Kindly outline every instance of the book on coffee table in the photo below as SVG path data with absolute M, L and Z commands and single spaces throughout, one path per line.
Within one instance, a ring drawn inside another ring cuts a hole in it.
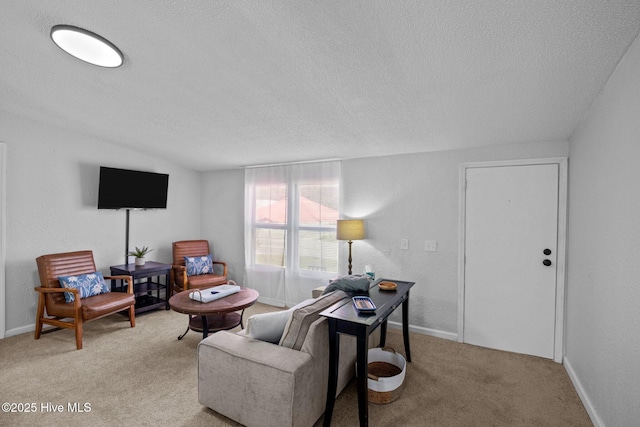
M 240 286 L 234 285 L 225 284 L 206 289 L 200 289 L 192 291 L 189 295 L 191 299 L 205 303 L 220 299 L 229 295 L 236 293 L 240 291 Z

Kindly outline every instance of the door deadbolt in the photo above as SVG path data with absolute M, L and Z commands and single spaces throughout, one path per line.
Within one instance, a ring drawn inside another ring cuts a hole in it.
M 544 259 L 546 260 L 543 260 L 543 264 L 546 266 L 551 266 L 552 262 L 548 259 Z
M 548 256 L 549 255 L 553 252 L 551 250 L 547 248 L 548 249 L 544 249 L 543 252 L 543 254 Z

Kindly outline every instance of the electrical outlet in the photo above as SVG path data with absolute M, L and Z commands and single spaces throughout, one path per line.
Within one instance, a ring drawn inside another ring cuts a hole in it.
M 425 240 L 424 249 L 424 251 L 431 252 L 436 252 L 437 250 L 437 241 L 433 240 Z
M 401 239 L 400 248 L 403 250 L 408 250 L 409 246 L 409 242 L 408 239 Z

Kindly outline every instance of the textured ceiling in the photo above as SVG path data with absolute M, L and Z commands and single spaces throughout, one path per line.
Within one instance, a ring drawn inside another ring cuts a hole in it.
M 254 1 L 223 0 L 177 1 L 88 0 L 70 1 L 11 1 L 0 4 L 0 109 L 101 140 L 170 159 L 199 171 L 225 169 L 248 165 L 394 154 L 538 141 L 567 140 L 638 33 L 640 26 L 640 1 L 592 0 L 506 0 Z M 104 36 L 122 49 L 126 64 L 116 69 L 104 69 L 79 62 L 56 47 L 49 38 L 50 27 L 59 23 L 79 26 Z

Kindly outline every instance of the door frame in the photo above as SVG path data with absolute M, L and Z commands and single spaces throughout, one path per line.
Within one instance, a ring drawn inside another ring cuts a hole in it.
M 6 244 L 6 225 L 5 221 L 6 215 L 6 143 L 0 141 L 0 339 L 5 338 L 6 322 L 6 297 L 5 274 Z
M 558 204 L 556 282 L 555 332 L 554 341 L 554 355 L 553 360 L 558 363 L 562 363 L 564 352 L 565 296 L 566 268 L 567 216 L 568 159 L 564 157 L 556 157 L 552 158 L 526 159 L 498 161 L 461 163 L 459 167 L 459 215 L 458 294 L 458 342 L 464 342 L 464 316 L 465 266 L 465 256 L 466 250 L 465 246 L 466 202 L 466 174 L 468 168 L 479 168 L 555 164 L 558 164 Z

